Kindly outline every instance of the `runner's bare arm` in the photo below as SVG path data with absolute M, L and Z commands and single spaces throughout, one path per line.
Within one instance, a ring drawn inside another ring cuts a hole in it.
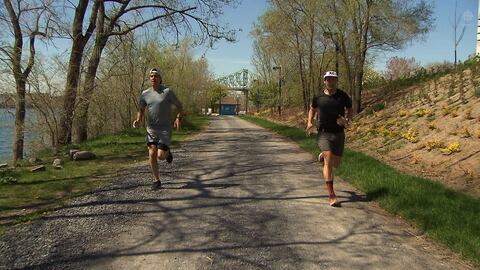
M 183 113 L 183 106 L 181 102 L 177 99 L 174 104 L 175 104 L 175 106 L 177 110 L 177 118 L 181 118 L 181 116 Z
M 308 115 L 307 123 L 307 127 L 306 129 L 308 134 L 309 130 L 313 127 L 313 120 L 315 117 L 316 113 L 316 109 L 311 106 L 310 107 Z
M 177 110 L 177 113 L 176 118 L 174 122 L 174 127 L 178 130 L 176 131 L 180 130 L 181 124 L 181 117 L 183 113 L 183 106 L 181 102 L 177 99 L 176 99 L 174 103 Z
M 353 108 L 348 108 L 346 109 L 347 115 L 346 113 L 347 117 L 345 118 L 347 118 L 347 122 L 350 122 L 352 120 L 353 114 Z
M 353 111 L 352 108 L 347 108 L 346 111 L 346 117 L 341 116 L 343 115 L 338 115 L 337 120 L 337 124 L 344 127 L 348 127 L 349 124 L 353 115 Z
M 133 123 L 133 128 L 137 128 L 138 127 L 141 120 L 142 119 L 143 119 L 144 112 L 145 110 L 145 106 L 141 105 L 140 105 L 139 109 L 136 114 L 136 118 Z

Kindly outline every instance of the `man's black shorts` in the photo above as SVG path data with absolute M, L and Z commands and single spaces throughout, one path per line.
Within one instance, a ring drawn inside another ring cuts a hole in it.
M 319 131 L 317 135 L 317 143 L 321 151 L 332 151 L 333 154 L 338 156 L 342 156 L 344 151 L 345 137 L 345 133 L 343 132 L 331 132 Z

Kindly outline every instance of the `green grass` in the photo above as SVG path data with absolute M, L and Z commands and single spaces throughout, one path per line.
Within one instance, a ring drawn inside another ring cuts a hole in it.
M 480 199 L 469 196 L 465 194 L 453 191 L 431 180 L 404 174 L 373 158 L 358 152 L 346 148 L 343 162 L 336 174 L 367 194 L 368 199 L 377 201 L 383 208 L 392 213 L 400 215 L 413 223 L 433 239 L 445 245 L 480 267 Z M 319 155 L 319 150 L 315 142 L 314 136 L 306 138 L 304 130 L 276 124 L 260 118 L 249 116 L 243 116 L 242 118 L 293 140 L 299 144 L 302 148 L 315 155 Z
M 72 145 L 64 148 L 62 153 L 66 153 L 68 149 L 79 148 L 77 149 L 92 151 L 97 155 L 97 159 L 92 161 L 69 161 L 68 157 L 62 156 L 65 161 L 63 170 L 56 170 L 48 163 L 46 171 L 33 173 L 26 167 L 20 167 L 12 171 L 0 172 L 0 178 L 7 181 L 0 181 L 0 217 L 13 217 L 0 224 L 0 236 L 4 228 L 1 226 L 30 220 L 42 214 L 46 211 L 72 197 L 87 193 L 100 186 L 108 183 L 108 178 L 98 176 L 111 174 L 136 162 L 148 160 L 148 153 L 144 142 L 145 128 L 127 130 L 113 135 L 104 135 L 87 141 L 79 145 Z M 191 115 L 186 118 L 186 123 L 181 131 L 173 131 L 172 144 L 177 144 L 193 133 L 198 131 L 208 123 L 208 117 Z M 43 161 L 52 160 L 53 156 L 39 156 Z

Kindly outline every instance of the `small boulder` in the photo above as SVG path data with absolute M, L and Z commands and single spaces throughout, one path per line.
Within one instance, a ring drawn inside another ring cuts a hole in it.
M 30 171 L 33 172 L 45 171 L 46 169 L 45 165 L 41 165 L 37 166 L 31 169 Z
M 56 159 L 52 162 L 54 163 L 52 164 L 55 169 L 63 169 L 63 165 L 64 163 L 62 159 Z
M 5 164 L 0 164 L 0 168 L 7 168 L 8 167 L 8 163 L 3 163 Z
M 73 160 L 77 161 L 82 160 L 92 160 L 96 158 L 96 155 L 94 153 L 87 151 L 77 151 L 73 156 Z
M 69 156 L 70 160 L 74 160 L 74 154 L 80 151 L 77 149 L 71 149 L 69 152 Z
M 28 160 L 30 164 L 34 165 L 35 164 L 39 164 L 43 162 L 41 159 L 34 157 L 33 157 Z

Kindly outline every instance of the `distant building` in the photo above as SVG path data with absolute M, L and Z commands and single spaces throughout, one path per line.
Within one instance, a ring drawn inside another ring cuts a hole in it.
M 219 107 L 219 114 L 222 115 L 234 115 L 238 114 L 240 104 L 238 99 L 234 97 L 230 96 L 227 96 L 222 98 L 218 105 Z

